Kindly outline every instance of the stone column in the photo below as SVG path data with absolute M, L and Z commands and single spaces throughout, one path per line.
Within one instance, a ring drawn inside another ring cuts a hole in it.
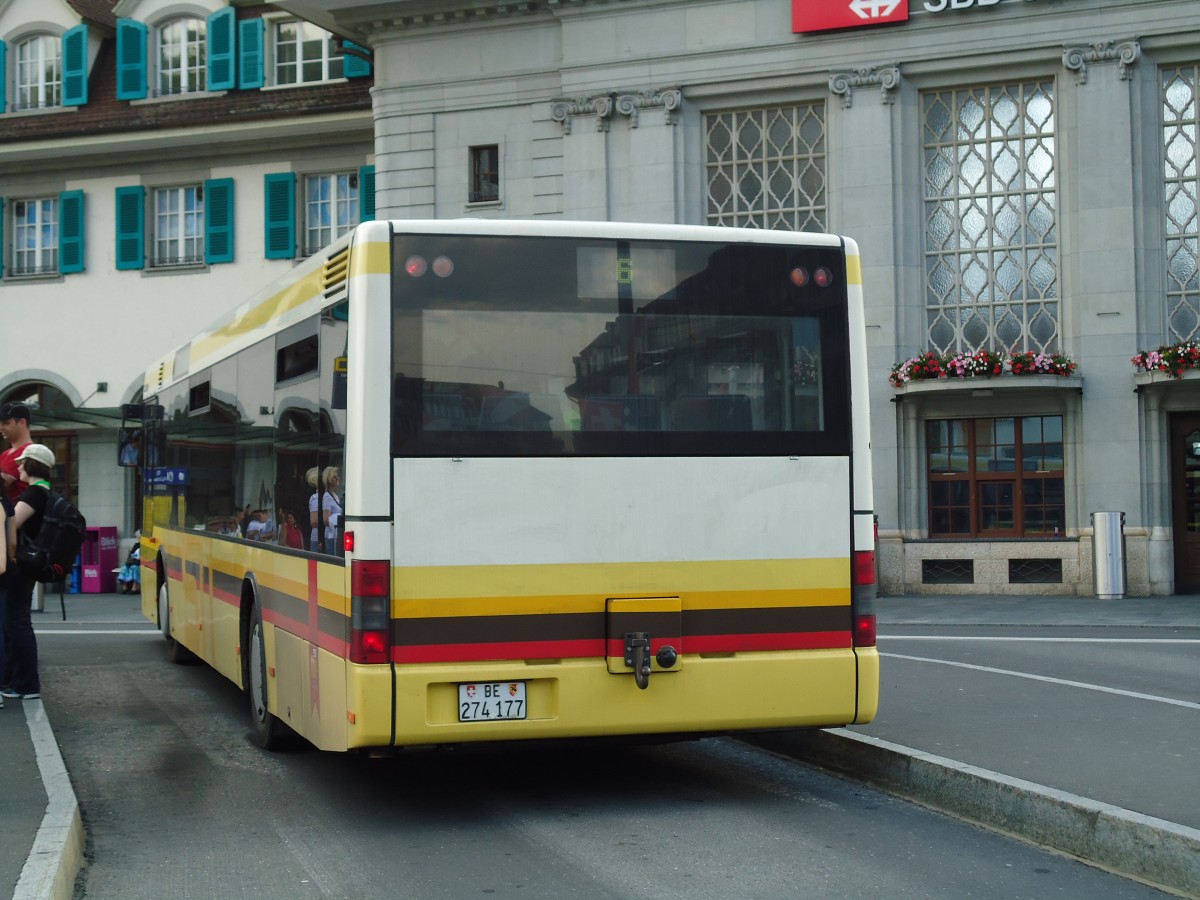
M 401 90 L 376 86 L 373 97 L 376 138 L 376 204 L 377 218 L 434 218 L 436 214 L 434 114 L 409 115 L 404 111 Z
M 898 268 L 904 238 L 910 232 L 896 217 L 904 211 L 895 198 L 909 195 L 903 182 L 896 100 L 901 78 L 896 66 L 882 66 L 835 73 L 828 79 L 831 94 L 827 109 L 829 158 L 827 188 L 829 230 L 855 238 L 861 251 L 866 312 L 869 387 L 872 411 L 897 410 L 897 415 L 871 416 L 872 459 L 879 544 L 881 586 L 887 593 L 903 593 L 903 537 L 918 522 L 917 484 L 908 483 L 920 467 L 913 464 L 920 445 L 911 441 L 918 431 L 913 423 L 901 427 L 898 420 L 911 410 L 894 406 L 888 376 L 892 364 L 909 351 L 903 335 L 906 320 L 920 321 L 921 311 L 905 308 L 905 273 Z M 899 115 L 919 115 L 919 110 L 900 107 Z M 910 302 L 919 303 L 922 297 L 918 288 Z
M 613 110 L 613 98 L 609 93 L 589 97 L 561 98 L 551 102 L 551 118 L 560 124 L 563 133 L 562 170 L 562 210 L 565 219 L 604 221 L 610 218 L 608 136 Z
M 1063 159 L 1075 160 L 1072 180 L 1063 180 L 1060 222 L 1078 223 L 1072 233 L 1060 234 L 1060 295 L 1063 299 L 1062 332 L 1076 335 L 1076 346 L 1063 349 L 1079 360 L 1085 383 L 1078 471 L 1067 475 L 1075 481 L 1081 531 L 1090 529 L 1090 513 L 1101 511 L 1126 512 L 1127 554 L 1145 559 L 1145 512 L 1142 507 L 1142 482 L 1139 413 L 1129 358 L 1137 351 L 1138 236 L 1134 187 L 1130 175 L 1133 170 L 1134 99 L 1132 85 L 1139 53 L 1136 42 L 1066 49 L 1063 64 L 1075 77 L 1062 78 L 1057 105 L 1061 145 L 1057 167 L 1061 176 Z M 1127 559 L 1131 593 L 1142 593 L 1149 585 L 1134 583 L 1134 568 Z

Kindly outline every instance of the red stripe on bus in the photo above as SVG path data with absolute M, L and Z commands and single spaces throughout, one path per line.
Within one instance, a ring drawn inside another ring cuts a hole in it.
M 663 645 L 673 645 L 677 651 L 687 653 L 710 652 L 733 652 L 741 650 L 773 650 L 820 649 L 850 647 L 852 643 L 851 632 L 840 631 L 694 635 L 678 638 L 651 636 L 651 652 L 656 653 Z M 619 657 L 624 655 L 625 649 L 623 640 L 609 640 L 607 656 Z
M 576 640 L 575 641 L 511 642 L 402 646 L 394 649 L 393 661 L 398 663 L 462 662 L 496 660 L 574 658 L 596 658 L 605 655 L 623 657 L 624 647 L 622 641 Z M 848 649 L 853 645 L 850 631 L 816 632 L 688 636 L 683 649 L 687 653 L 824 649 Z
M 690 653 L 791 650 L 851 648 L 853 634 L 849 631 L 827 631 L 818 632 L 702 635 L 688 635 L 683 652 Z
M 268 608 L 263 610 L 263 620 L 302 640 L 308 640 L 308 624 L 274 610 Z M 316 632 L 316 645 L 322 649 L 344 658 L 348 655 L 348 642 L 324 631 Z
M 393 661 L 397 663 L 418 663 L 526 659 L 593 658 L 603 657 L 605 647 L 604 639 L 580 639 L 582 640 L 482 643 L 403 646 L 393 648 Z
M 234 594 L 218 588 L 214 587 L 212 591 L 212 596 L 216 599 L 221 601 L 231 606 L 240 607 L 241 601 L 240 595 Z

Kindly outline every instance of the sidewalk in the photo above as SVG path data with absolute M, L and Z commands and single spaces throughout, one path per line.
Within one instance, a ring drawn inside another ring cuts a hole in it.
M 63 900 L 72 896 L 75 878 L 82 864 L 84 837 L 77 801 L 41 700 L 7 700 L 0 712 L 0 761 L 3 767 L 0 831 L 5 837 L 0 843 L 0 898 L 12 891 L 13 900 Z M 67 594 L 64 598 L 67 621 L 63 621 L 59 594 L 45 595 L 43 611 L 32 613 L 35 631 L 42 634 L 54 628 L 88 624 L 134 625 L 150 627 L 140 612 L 140 597 L 115 594 Z
M 763 739 L 772 748 L 852 773 L 925 802 L 1009 831 L 1021 831 L 1021 823 L 1046 820 L 1052 830 L 1092 842 L 1083 848 L 1059 848 L 1099 860 L 1121 871 L 1119 853 L 1126 852 L 1136 862 L 1153 853 L 1155 866 L 1163 854 L 1182 871 L 1181 894 L 1200 896 L 1200 831 L 1101 804 L 1082 805 L 1053 785 L 1032 784 L 974 767 L 971 759 L 949 760 L 840 729 Z M 75 797 L 40 701 L 8 701 L 0 714 L 0 749 L 6 770 L 0 814 L 0 898 L 15 885 L 14 900 L 58 900 L 71 897 L 75 877 L 82 862 L 83 833 Z M 877 619 L 884 639 L 890 626 L 963 624 L 968 625 L 1143 626 L 1150 628 L 1200 628 L 1200 596 L 1176 596 L 1102 601 L 1089 597 L 912 596 L 879 598 Z M 140 613 L 139 598 L 115 594 L 75 595 L 65 597 L 67 620 L 63 627 L 58 595 L 46 596 L 45 611 L 34 614 L 34 628 L 41 634 L 72 625 L 149 625 Z M 1114 848 L 1107 837 L 1097 843 L 1096 828 L 1103 827 L 1129 846 Z M 1038 842 L 1059 846 L 1039 833 Z M 974 806 L 953 807 L 951 801 Z

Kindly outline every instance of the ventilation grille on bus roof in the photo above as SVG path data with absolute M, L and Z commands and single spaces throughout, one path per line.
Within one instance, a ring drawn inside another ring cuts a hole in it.
M 326 260 L 322 274 L 323 281 L 322 285 L 325 299 L 330 299 L 338 293 L 346 291 L 346 283 L 348 276 L 350 248 L 346 248 Z

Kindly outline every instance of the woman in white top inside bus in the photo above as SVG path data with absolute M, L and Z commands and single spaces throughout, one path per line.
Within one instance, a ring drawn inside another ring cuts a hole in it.
M 342 513 L 342 508 L 340 498 L 340 477 L 339 470 L 334 466 L 327 466 L 322 473 L 322 478 L 325 488 L 321 503 L 321 514 L 324 531 L 325 552 L 331 554 L 339 554 L 338 539 L 338 528 Z
M 308 505 L 310 525 L 310 531 L 308 549 L 315 552 L 320 552 L 321 497 L 319 486 L 320 467 L 311 467 L 306 474 L 306 481 L 314 491 L 310 496 Z

